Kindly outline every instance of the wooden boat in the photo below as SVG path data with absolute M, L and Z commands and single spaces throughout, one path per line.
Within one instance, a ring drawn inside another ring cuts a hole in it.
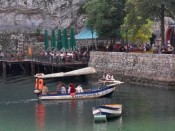
M 122 105 L 120 104 L 105 104 L 107 105 L 102 105 L 94 107 L 93 107 L 92 111 L 94 116 L 94 121 L 98 122 L 99 121 L 104 120 L 105 115 L 107 120 L 108 119 L 113 118 L 121 116 L 122 112 Z
M 109 81 L 111 82 L 99 81 L 101 82 L 97 82 L 95 86 L 94 86 L 89 89 L 84 90 L 83 92 L 72 94 L 67 94 L 69 93 L 63 94 L 53 93 L 49 93 L 43 96 L 39 90 L 34 90 L 34 93 L 37 94 L 38 98 L 42 100 L 61 100 L 78 99 L 86 99 L 93 98 L 106 97 L 111 96 L 115 89 L 117 85 L 123 83 L 119 81 Z M 45 79 L 46 78 L 64 77 L 70 76 L 83 75 L 88 74 L 92 74 L 96 73 L 96 72 L 95 68 L 91 67 L 87 67 L 85 68 L 84 68 L 68 72 L 65 72 L 49 74 L 45 75 L 41 73 L 40 74 L 36 74 L 34 77 Z
M 118 84 L 119 83 L 115 83 L 111 84 L 99 85 L 99 87 L 93 87 L 92 89 L 84 90 L 84 91 L 80 93 L 70 94 L 66 93 L 68 94 L 63 94 L 49 93 L 45 95 L 40 94 L 39 97 L 39 99 L 44 100 L 62 100 L 77 99 L 86 99 L 95 98 L 106 97 L 110 97 L 113 93 L 115 89 Z

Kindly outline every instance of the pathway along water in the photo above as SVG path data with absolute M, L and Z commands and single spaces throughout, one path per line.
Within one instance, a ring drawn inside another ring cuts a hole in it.
M 32 77 L 26 76 L 11 76 L 5 81 L 0 78 L 0 131 L 67 131 L 175 131 L 175 91 L 168 90 L 162 89 L 158 89 L 126 84 L 120 85 L 116 90 L 111 98 L 107 98 L 84 100 L 77 100 L 55 101 L 45 101 L 39 102 L 34 94 L 33 95 L 34 80 Z M 92 111 L 92 107 L 98 104 L 105 104 L 108 103 L 121 103 L 123 106 L 123 112 L 122 117 L 113 120 L 106 123 L 94 123 L 93 118 Z M 86 87 L 91 83 L 87 80 L 81 79 L 74 79 L 78 83 L 83 82 L 83 86 Z M 47 81 L 47 86 L 51 87 L 51 85 L 54 90 L 57 80 L 51 80 Z M 67 84 L 71 81 L 67 80 Z

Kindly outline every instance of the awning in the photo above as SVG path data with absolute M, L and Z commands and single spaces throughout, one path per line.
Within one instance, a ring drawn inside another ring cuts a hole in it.
M 95 39 L 98 38 L 97 34 L 94 30 L 93 35 L 92 37 L 92 32 L 89 28 L 85 27 L 84 27 L 80 33 L 76 35 L 75 34 L 75 39 L 78 40 L 93 39 L 91 38 Z

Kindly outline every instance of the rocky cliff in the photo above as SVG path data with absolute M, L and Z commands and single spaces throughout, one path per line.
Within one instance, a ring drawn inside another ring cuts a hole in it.
M 79 10 L 81 6 L 86 0 L 0 0 L 0 31 L 13 32 L 17 32 L 15 31 L 22 32 L 32 32 L 37 29 L 39 29 L 42 31 L 46 29 L 63 28 L 67 28 L 71 26 L 73 26 L 77 28 L 81 28 L 83 26 L 83 22 L 82 21 L 83 17 L 79 12 Z

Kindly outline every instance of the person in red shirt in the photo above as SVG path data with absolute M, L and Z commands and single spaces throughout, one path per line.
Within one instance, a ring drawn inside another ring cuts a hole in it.
M 74 96 L 76 92 L 76 91 L 75 87 L 73 83 L 70 83 L 68 93 L 70 93 L 70 95 Z

